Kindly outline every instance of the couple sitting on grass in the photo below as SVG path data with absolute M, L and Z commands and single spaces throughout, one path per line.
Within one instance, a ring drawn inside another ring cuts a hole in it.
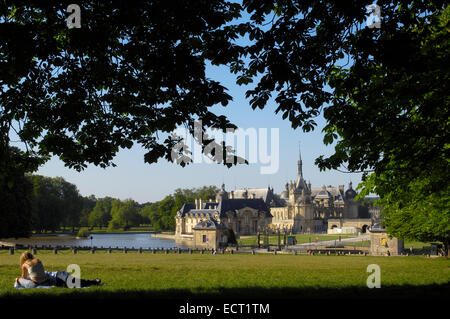
M 30 252 L 26 251 L 20 255 L 20 267 L 23 275 L 19 278 L 16 278 L 15 283 L 15 288 L 30 288 L 54 286 L 61 287 L 74 287 L 75 285 L 70 284 L 75 280 L 79 287 L 87 287 L 100 284 L 101 282 L 99 278 L 92 280 L 73 278 L 69 273 L 65 271 L 49 272 L 45 271 L 44 267 L 41 261 L 36 259 Z

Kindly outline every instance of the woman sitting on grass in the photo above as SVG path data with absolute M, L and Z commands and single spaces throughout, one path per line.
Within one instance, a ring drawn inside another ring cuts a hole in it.
M 67 278 L 71 277 L 72 278 L 70 274 L 64 271 L 60 271 L 56 272 L 54 276 L 52 276 L 53 273 L 46 272 L 42 263 L 39 259 L 34 258 L 34 256 L 30 252 L 26 251 L 20 255 L 20 267 L 22 271 L 22 275 L 20 278 L 16 278 L 16 283 L 22 287 L 27 288 L 34 288 L 40 285 L 45 286 L 50 286 L 55 285 L 61 287 L 67 287 Z M 98 285 L 102 282 L 98 278 L 94 280 L 80 279 L 80 287 L 86 287 L 94 285 Z

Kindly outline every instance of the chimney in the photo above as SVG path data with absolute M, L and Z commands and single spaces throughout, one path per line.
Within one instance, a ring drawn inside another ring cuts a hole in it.
M 198 205 L 199 207 L 198 199 L 195 199 L 195 209 L 199 209 L 199 208 Z
M 199 202 L 199 208 L 197 209 L 202 209 L 202 200 L 200 197 Z

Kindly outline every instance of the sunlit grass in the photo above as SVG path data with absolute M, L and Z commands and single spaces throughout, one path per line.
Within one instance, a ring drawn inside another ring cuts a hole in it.
M 41 259 L 48 271 L 65 270 L 69 264 L 78 264 L 81 268 L 81 277 L 86 278 L 101 278 L 105 285 L 100 287 L 92 287 L 88 289 L 62 289 L 64 288 L 16 290 L 13 286 L 14 278 L 20 275 L 18 264 L 20 250 L 11 256 L 8 251 L 0 251 L 0 296 L 13 296 L 35 294 L 51 295 L 94 293 L 104 294 L 120 292 L 121 296 L 138 291 L 144 291 L 163 294 L 172 290 L 186 290 L 193 294 L 204 293 L 216 293 L 225 289 L 257 289 L 274 290 L 288 288 L 292 289 L 343 288 L 365 288 L 368 274 L 366 270 L 369 264 L 378 264 L 381 269 L 381 280 L 383 287 L 409 285 L 416 286 L 448 283 L 450 278 L 450 262 L 444 258 L 434 259 L 422 257 L 375 257 L 353 256 L 323 256 L 251 254 L 191 254 L 160 253 L 114 252 L 110 254 L 104 251 L 97 251 L 94 255 L 87 251 L 80 251 L 75 255 L 70 251 L 61 251 L 55 256 L 52 251 L 38 251 L 37 257 Z
M 296 236 L 297 244 L 309 243 L 313 243 L 317 240 L 318 241 L 339 240 L 340 237 L 342 239 L 347 238 L 352 238 L 356 236 L 350 235 L 331 235 L 323 234 L 319 235 L 313 234 L 298 234 L 292 236 Z M 257 246 L 257 236 L 245 236 L 237 240 L 240 246 Z M 278 234 L 271 234 L 267 237 L 269 237 L 269 241 L 270 245 L 278 245 Z M 283 244 L 284 234 L 280 234 L 280 243 Z M 261 244 L 264 240 L 264 237 L 265 236 L 261 235 Z

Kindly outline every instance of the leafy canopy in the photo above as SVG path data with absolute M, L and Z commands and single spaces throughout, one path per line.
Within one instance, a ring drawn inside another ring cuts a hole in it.
M 81 28 L 67 28 L 65 9 L 72 1 L 1 1 L 0 6 L 0 86 L 2 90 L 0 97 L 0 131 L 2 151 L 6 154 L 10 133 L 14 132 L 27 148 L 26 157 L 37 157 L 44 161 L 51 155 L 57 155 L 70 167 L 81 171 L 89 162 L 102 167 L 115 164 L 111 161 L 121 148 L 131 148 L 135 142 L 147 150 L 144 160 L 152 164 L 162 157 L 172 160 L 180 155 L 170 153 L 179 139 L 168 136 L 178 125 L 185 125 L 194 131 L 194 120 L 201 118 L 203 127 L 225 128 L 232 126 L 226 118 L 212 113 L 207 109 L 215 104 L 227 105 L 232 98 L 220 83 L 206 77 L 205 64 L 224 65 L 237 58 L 241 48 L 233 43 L 237 33 L 237 26 L 226 25 L 240 15 L 240 5 L 218 0 L 204 0 L 191 2 L 178 0 L 150 1 L 134 1 L 132 5 L 124 1 L 104 1 L 88 0 L 80 3 L 82 22 Z M 158 134 L 166 133 L 167 138 L 160 141 Z M 225 148 L 218 149 L 227 153 Z

